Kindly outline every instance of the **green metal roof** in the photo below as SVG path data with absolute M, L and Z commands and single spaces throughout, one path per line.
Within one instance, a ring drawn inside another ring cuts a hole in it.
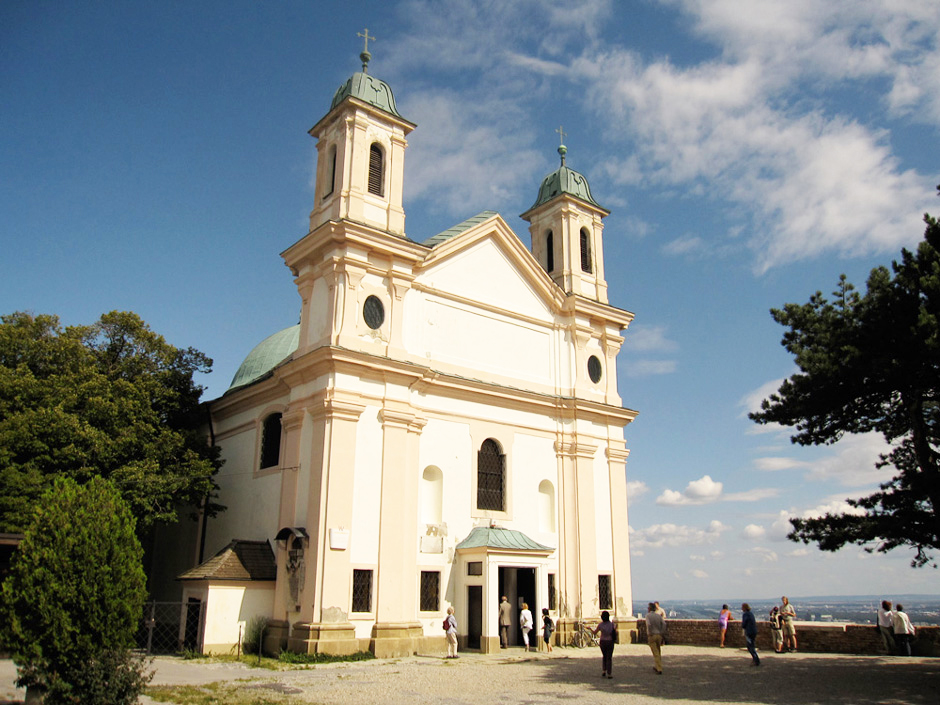
M 331 110 L 341 103 L 344 99 L 351 96 L 361 100 L 375 107 L 399 118 L 404 119 L 396 109 L 394 97 L 391 88 L 387 83 L 364 72 L 356 72 L 336 92 L 332 101 Z
M 464 232 L 472 227 L 481 223 L 498 214 L 494 211 L 486 210 L 424 241 L 422 244 L 432 248 Z
M 578 198 L 606 211 L 593 199 L 587 179 L 580 173 L 567 167 L 565 161 L 567 150 L 564 144 L 557 148 L 562 161 L 559 168 L 545 177 L 541 184 L 536 202 L 531 206 L 530 210 L 550 201 L 560 195 L 567 194 Z
M 276 333 L 266 338 L 253 349 L 244 360 L 237 371 L 230 385 L 229 390 L 249 384 L 263 377 L 293 353 L 299 345 L 300 324 L 297 324 Z
M 538 543 L 519 531 L 503 528 L 475 527 L 464 540 L 457 545 L 455 549 L 470 549 L 483 547 L 513 551 L 553 551 L 553 548 Z

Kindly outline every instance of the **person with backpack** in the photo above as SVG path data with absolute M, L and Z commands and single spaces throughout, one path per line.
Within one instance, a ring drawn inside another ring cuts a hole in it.
M 458 659 L 457 652 L 457 622 L 454 613 L 455 611 L 453 606 L 447 607 L 447 616 L 443 622 L 443 627 L 446 633 L 447 643 L 447 654 L 446 658 Z
M 553 651 L 551 640 L 552 635 L 554 631 L 554 624 L 549 614 L 548 608 L 542 608 L 543 628 L 543 638 L 546 648 L 549 653 Z

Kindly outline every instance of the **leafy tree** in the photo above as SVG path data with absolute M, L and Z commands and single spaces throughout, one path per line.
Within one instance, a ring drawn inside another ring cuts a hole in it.
M 148 679 L 143 660 L 129 654 L 146 595 L 141 546 L 135 534 L 135 522 L 127 505 L 112 483 L 96 476 L 83 486 L 69 478 L 60 478 L 41 497 L 0 594 L 0 639 L 17 664 L 20 685 L 38 686 L 47 691 L 47 703 L 133 703 Z
M 208 372 L 212 361 L 195 349 L 176 349 L 131 312 L 107 312 L 94 325 L 62 327 L 57 317 L 19 312 L 0 318 L 0 531 L 22 532 L 41 493 L 58 477 L 70 477 L 82 483 L 98 475 L 112 480 L 132 509 L 142 536 L 158 521 L 176 521 L 179 506 L 207 504 L 210 515 L 222 508 L 208 501 L 216 488 L 213 478 L 220 465 L 217 449 L 209 446 L 199 428 L 205 418 L 198 400 L 203 389 L 192 380 L 195 372 Z
M 912 566 L 923 566 L 931 561 L 930 550 L 940 548 L 940 312 L 940 226 L 935 218 L 925 215 L 926 233 L 915 253 L 903 249 L 900 262 L 871 270 L 865 295 L 860 295 L 843 275 L 831 302 L 818 292 L 805 304 L 788 304 L 771 312 L 776 321 L 787 328 L 781 344 L 794 356 L 800 372 L 785 380 L 777 392 L 762 402 L 761 410 L 749 416 L 759 424 L 777 423 L 796 428 L 791 441 L 802 445 L 833 444 L 847 433 L 880 432 L 893 449 L 879 460 L 878 467 L 892 466 L 897 474 L 870 496 L 846 502 L 864 512 L 858 514 L 827 514 L 820 518 L 792 519 L 791 541 L 816 542 L 821 550 L 834 551 L 851 542 L 882 553 L 905 545 L 915 550 Z

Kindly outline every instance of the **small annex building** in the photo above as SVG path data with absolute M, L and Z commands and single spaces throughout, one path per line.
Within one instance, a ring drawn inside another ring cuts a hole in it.
M 212 435 L 226 461 L 217 478 L 226 511 L 199 528 L 208 561 L 177 576 L 187 600 L 204 600 L 201 648 L 226 652 L 245 621 L 257 613 L 269 618 L 266 648 L 307 652 L 348 653 L 366 649 L 381 657 L 445 651 L 442 620 L 449 605 L 455 608 L 461 648 L 498 651 L 497 608 L 503 594 L 513 603 L 515 620 L 524 601 L 536 616 L 547 607 L 563 640 L 579 619 L 595 620 L 605 608 L 618 620 L 633 616 L 623 430 L 636 416 L 618 396 L 616 360 L 633 314 L 608 303 L 603 254 L 603 220 L 609 213 L 593 199 L 586 177 L 566 166 L 565 147 L 560 147 L 561 166 L 543 179 L 534 202 L 521 216 L 530 223 L 531 252 L 497 212 L 486 211 L 419 241 L 406 234 L 402 195 L 407 136 L 417 127 L 399 114 L 390 86 L 368 73 L 369 54 L 363 52 L 363 67 L 338 89 L 326 114 L 309 131 L 317 141 L 315 200 L 308 233 L 281 253 L 300 296 L 299 324 L 272 334 L 247 355 L 226 394 L 210 403 Z M 517 622 L 511 632 L 512 643 L 522 643 Z

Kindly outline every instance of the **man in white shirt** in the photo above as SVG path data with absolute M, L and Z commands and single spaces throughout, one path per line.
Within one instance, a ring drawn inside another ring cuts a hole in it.
M 908 617 L 904 612 L 902 604 L 898 604 L 893 614 L 893 621 L 894 639 L 897 644 L 898 654 L 901 655 L 911 656 L 911 640 L 914 635 L 915 630 Z
M 888 654 L 894 654 L 896 648 L 893 633 L 893 620 L 892 603 L 886 600 L 882 600 L 880 608 L 877 613 L 877 620 L 878 630 L 883 642 L 885 648 Z

